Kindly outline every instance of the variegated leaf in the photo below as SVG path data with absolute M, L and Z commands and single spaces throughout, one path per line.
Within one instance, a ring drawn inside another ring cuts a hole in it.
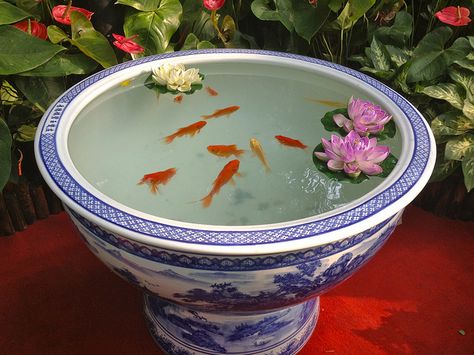
M 471 153 L 471 154 L 465 157 L 462 162 L 462 169 L 464 176 L 464 181 L 466 188 L 468 192 L 474 187 L 474 153 Z
M 370 54 L 370 58 L 374 65 L 375 69 L 382 71 L 389 71 L 391 67 L 390 62 L 390 55 L 385 46 L 374 37 L 373 37 L 370 48 L 371 48 Z
M 455 61 L 455 63 L 464 68 L 474 72 L 474 60 L 468 58 L 469 56 L 467 57 L 457 61 Z
M 448 73 L 452 80 L 459 84 L 467 91 L 472 90 L 472 88 L 474 84 L 474 76 L 473 74 L 467 71 L 463 70 L 452 69 L 452 67 L 448 72 Z
M 467 134 L 451 139 L 447 143 L 445 149 L 445 158 L 450 160 L 454 160 L 463 161 L 464 157 L 474 153 L 474 134 Z
M 462 130 L 455 128 L 457 123 L 458 117 L 458 112 L 453 111 L 440 115 L 434 119 L 431 123 L 431 128 L 434 135 L 438 143 L 446 142 L 449 138 L 449 136 L 457 136 L 466 133 L 466 130 Z
M 462 110 L 464 103 L 464 93 L 462 88 L 458 85 L 451 83 L 440 83 L 440 84 L 427 87 L 423 89 L 423 93 L 431 97 L 444 100 L 450 103 L 454 107 L 458 109 Z
M 430 178 L 429 182 L 433 182 L 442 181 L 450 175 L 459 167 L 461 163 L 455 160 L 445 160 L 443 154 L 438 154 L 437 157 L 435 166 L 432 174 Z

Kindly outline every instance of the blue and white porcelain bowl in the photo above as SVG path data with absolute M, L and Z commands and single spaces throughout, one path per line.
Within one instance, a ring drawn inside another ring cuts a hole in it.
M 418 111 L 400 95 L 385 85 L 359 72 L 317 59 L 275 52 L 244 50 L 214 50 L 171 53 L 127 62 L 92 75 L 63 94 L 48 110 L 41 121 L 35 143 L 37 161 L 45 180 L 59 197 L 90 250 L 117 274 L 143 290 L 145 295 L 145 315 L 151 334 L 163 350 L 170 354 L 294 354 L 302 348 L 316 325 L 319 309 L 319 296 L 349 277 L 372 257 L 390 236 L 399 221 L 404 207 L 414 199 L 428 181 L 435 161 L 435 143 L 429 127 Z M 391 140 L 398 162 L 387 178 L 372 178 L 357 185 L 328 178 L 319 173 L 312 162 L 312 149 L 303 150 L 279 145 L 271 138 L 277 134 L 298 137 L 312 148 L 331 135 L 322 128 L 320 118 L 338 101 L 346 102 L 351 95 L 373 100 L 393 116 L 397 133 Z M 176 99 L 179 95 L 150 90 L 145 83 L 153 69 L 167 63 L 199 68 L 204 77 L 203 83 L 219 93 L 213 97 L 203 89 Z M 214 144 L 235 143 L 247 149 L 239 166 L 243 176 L 235 179 L 236 187 L 224 186 L 206 209 L 199 200 L 209 192 L 214 178 L 227 160 L 207 154 L 205 146 Z M 169 145 L 162 141 L 166 133 L 200 120 L 203 115 L 231 105 L 239 105 L 240 109 L 227 117 L 212 118 L 199 134 L 178 138 Z M 166 186 L 160 185 L 157 195 L 137 183 L 144 174 L 175 166 L 178 172 Z M 271 172 L 266 172 L 257 158 L 248 152 L 248 137 L 258 137 L 266 151 Z

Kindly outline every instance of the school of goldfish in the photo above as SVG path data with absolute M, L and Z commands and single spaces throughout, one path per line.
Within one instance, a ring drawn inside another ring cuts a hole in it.
M 205 209 L 210 206 L 215 195 L 218 194 L 222 187 L 228 183 L 235 184 L 234 180 L 234 176 L 243 176 L 239 173 L 240 161 L 238 158 L 246 152 L 244 149 L 239 149 L 236 144 L 231 144 L 227 145 L 211 145 L 207 146 L 208 152 L 216 156 L 225 158 L 236 157 L 223 167 L 212 184 L 210 192 L 206 196 L 199 200 Z M 157 194 L 159 185 L 166 185 L 177 172 L 177 168 L 170 168 L 166 170 L 145 174 L 137 184 L 148 184 L 152 193 Z M 174 132 L 164 138 L 164 142 L 168 144 L 172 143 L 176 138 L 186 136 L 192 137 L 200 132 L 206 125 L 206 121 L 200 120 L 185 127 L 181 127 Z M 260 142 L 255 138 L 250 138 L 249 143 L 250 149 L 259 160 L 267 173 L 271 173 L 271 169 L 266 157 L 264 150 Z M 212 114 L 200 116 L 202 119 L 207 120 L 225 116 L 227 117 L 239 110 L 241 106 L 231 106 L 215 110 Z M 308 147 L 299 140 L 281 135 L 276 135 L 275 139 L 282 145 L 294 148 L 303 149 Z M 218 92 L 210 87 L 206 87 L 206 90 L 210 96 L 217 96 Z M 181 103 L 183 99 L 183 95 L 178 95 L 172 100 L 176 103 Z

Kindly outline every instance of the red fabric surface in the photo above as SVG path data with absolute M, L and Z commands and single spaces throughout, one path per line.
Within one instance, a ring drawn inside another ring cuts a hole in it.
M 409 207 L 405 212 L 402 225 L 397 228 L 385 246 L 367 265 L 348 281 L 321 297 L 321 312 L 316 330 L 300 355 L 319 354 L 474 354 L 474 224 L 440 218 L 414 207 Z M 73 230 L 71 221 L 63 213 L 36 223 L 23 232 L 10 237 L 0 237 L 0 354 L 161 354 L 148 333 L 142 315 L 142 294 L 113 274 L 85 247 Z

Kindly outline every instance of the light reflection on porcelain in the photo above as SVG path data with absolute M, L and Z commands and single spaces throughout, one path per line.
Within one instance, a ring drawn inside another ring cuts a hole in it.
M 349 277 L 368 261 L 382 246 L 396 227 L 404 207 L 417 195 L 428 179 L 434 164 L 434 141 L 426 123 L 418 112 L 402 97 L 374 79 L 352 70 L 319 60 L 289 54 L 246 50 L 213 50 L 166 54 L 128 62 L 94 75 L 67 92 L 49 109 L 39 126 L 35 144 L 38 163 L 45 179 L 66 205 L 66 209 L 90 250 L 118 275 L 145 292 L 145 318 L 151 334 L 159 345 L 169 354 L 234 354 L 295 355 L 304 345 L 316 325 L 319 309 L 319 296 Z M 199 58 L 241 60 L 261 60 L 288 65 L 321 67 L 353 84 L 362 85 L 384 97 L 405 116 L 396 123 L 402 131 L 410 156 L 400 157 L 400 168 L 387 183 L 360 201 L 319 218 L 257 228 L 225 228 L 202 226 L 191 228 L 185 225 L 164 223 L 138 215 L 89 191 L 58 151 L 57 143 L 62 121 L 78 95 L 103 84 L 112 86 L 129 79 L 142 64 L 149 69 L 168 59 Z

